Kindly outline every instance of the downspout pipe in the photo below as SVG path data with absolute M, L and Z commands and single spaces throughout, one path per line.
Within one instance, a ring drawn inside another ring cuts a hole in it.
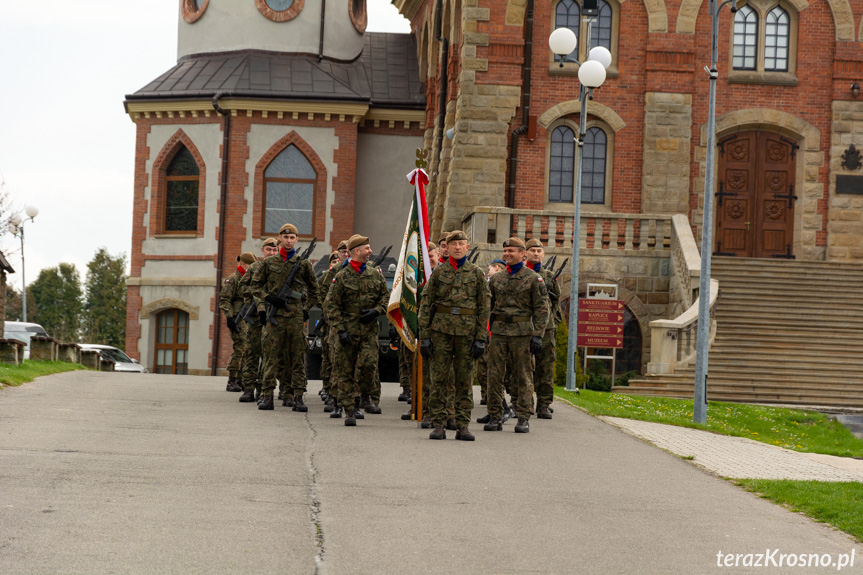
M 218 300 L 222 283 L 223 253 L 225 230 L 225 218 L 227 207 L 226 202 L 227 198 L 230 132 L 230 113 L 219 106 L 218 100 L 224 94 L 220 92 L 213 96 L 212 103 L 214 110 L 224 118 L 220 192 L 219 215 L 219 235 L 217 241 L 216 274 L 214 317 L 213 343 L 211 355 L 211 375 L 216 377 L 219 352 L 220 336 L 220 310 Z
M 319 50 L 318 57 L 319 63 L 323 58 L 324 44 L 325 24 L 326 0 L 321 0 L 321 10 L 320 31 Z
M 534 6 L 534 0 L 528 0 L 526 11 L 524 38 L 524 60 L 522 84 L 522 125 L 518 127 L 512 132 L 511 139 L 509 181 L 507 199 L 507 207 L 514 209 L 516 184 L 516 175 L 518 155 L 518 137 L 529 130 L 531 90 L 532 47 L 533 41 Z

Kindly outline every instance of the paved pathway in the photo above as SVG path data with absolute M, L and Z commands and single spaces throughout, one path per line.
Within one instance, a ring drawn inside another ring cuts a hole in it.
M 863 481 L 863 460 L 816 454 L 801 453 L 740 437 L 725 436 L 707 431 L 657 423 L 604 416 L 600 419 L 672 453 L 684 457 L 693 457 L 692 462 L 723 477 L 738 478 L 812 480 L 842 482 Z
M 512 421 L 499 433 L 478 432 L 477 442 L 428 441 L 428 432 L 398 418 L 405 406 L 396 401 L 397 386 L 385 383 L 381 416 L 369 416 L 352 429 L 324 414 L 315 393 L 320 383 L 310 384 L 308 415 L 281 408 L 263 413 L 226 392 L 221 378 L 77 372 L 41 378 L 22 387 L 0 390 L 0 570 L 1 574 L 204 573 L 390 574 L 463 573 L 692 574 L 745 569 L 717 568 L 717 553 L 762 553 L 769 548 L 785 553 L 856 554 L 856 564 L 842 573 L 863 573 L 863 547 L 840 532 L 778 507 L 578 410 L 558 403 L 553 421 L 532 420 L 530 434 L 514 435 Z M 767 568 L 756 572 L 781 573 L 789 569 Z

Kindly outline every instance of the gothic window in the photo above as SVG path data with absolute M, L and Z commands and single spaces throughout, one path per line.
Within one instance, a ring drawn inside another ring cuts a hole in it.
M 768 13 L 765 31 L 765 71 L 788 71 L 789 34 L 790 25 L 788 13 L 779 6 L 777 6 Z
M 168 167 L 166 171 L 166 183 L 164 221 L 163 229 L 164 233 L 180 233 L 197 231 L 198 217 L 199 168 L 194 158 L 187 148 L 181 145 Z
M 583 154 L 582 181 L 582 204 L 605 204 L 605 189 L 607 154 L 607 135 L 600 127 L 593 127 L 586 130 Z
M 317 180 L 317 174 L 312 165 L 299 149 L 292 144 L 277 155 L 264 171 L 264 226 L 263 235 L 277 234 L 282 225 L 290 223 L 296 226 L 300 236 L 314 236 L 314 209 Z
M 763 83 L 794 84 L 796 80 L 793 75 L 795 71 L 795 49 L 798 17 L 795 10 L 783 2 L 778 3 L 767 0 L 751 0 L 748 4 L 741 6 L 735 14 L 732 42 L 732 69 L 729 75 L 729 81 Z
M 735 15 L 734 28 L 734 39 L 733 68 L 737 70 L 755 70 L 756 68 L 758 29 L 758 15 L 753 9 L 748 6 L 744 6 L 739 9 Z
M 576 0 L 560 0 L 555 7 L 553 29 L 564 27 L 569 28 L 575 33 L 578 40 L 577 50 L 566 58 L 565 63 L 574 63 L 585 60 L 590 49 L 597 46 L 602 46 L 606 48 L 612 53 L 614 67 L 616 59 L 617 31 L 617 15 L 611 3 L 605 0 L 597 0 L 598 11 L 596 16 L 582 18 L 582 9 L 581 2 Z M 590 23 L 590 46 L 583 45 L 582 39 L 587 37 L 588 23 Z M 553 55 L 555 62 L 560 62 L 559 56 Z
M 581 205 L 609 205 L 611 138 L 606 130 L 598 125 L 594 125 L 587 128 L 584 142 L 581 187 Z M 572 203 L 574 199 L 577 152 L 577 147 L 574 140 L 577 128 L 563 123 L 550 131 L 548 170 L 548 203 Z
M 305 0 L 255 0 L 255 3 L 260 13 L 269 19 L 276 22 L 284 22 L 294 19 L 302 11 Z
M 575 134 L 573 130 L 567 126 L 557 126 L 552 132 L 549 171 L 549 202 L 573 202 L 573 192 L 575 157 L 575 144 L 574 140 Z

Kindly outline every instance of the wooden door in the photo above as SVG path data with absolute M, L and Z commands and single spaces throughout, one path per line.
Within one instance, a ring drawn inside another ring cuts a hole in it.
M 716 255 L 765 258 L 772 257 L 791 257 L 794 218 L 793 213 L 795 197 L 794 187 L 796 144 L 775 133 L 751 131 L 739 133 L 720 140 L 719 145 L 720 160 L 718 188 L 716 194 Z

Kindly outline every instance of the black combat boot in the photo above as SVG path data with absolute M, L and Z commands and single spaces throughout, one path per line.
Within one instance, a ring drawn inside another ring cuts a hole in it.
M 484 425 L 483 430 L 486 431 L 502 431 L 502 421 L 497 418 L 491 418 L 489 422 Z
M 373 414 L 381 414 L 381 409 L 373 401 L 370 396 L 364 396 L 361 401 L 362 408 L 366 413 Z
M 548 406 L 548 409 L 550 413 L 554 413 L 554 409 L 550 406 Z
M 421 422 L 421 428 L 424 429 L 428 429 L 432 428 L 432 424 L 429 416 L 427 415 L 425 416 L 424 416 Z
M 345 417 L 346 415 L 344 426 L 356 426 L 356 417 L 355 408 L 351 407 L 347 407 L 345 410 Z
M 360 397 L 356 397 L 354 404 L 354 417 L 357 419 L 364 419 L 364 414 L 361 408 L 361 401 Z
M 446 429 L 449 430 L 454 431 L 458 430 L 456 422 L 454 418 L 449 418 L 446 423 Z
M 519 418 L 517 423 L 514 429 L 516 433 L 529 433 L 529 421 L 523 418 Z
M 250 388 L 246 389 L 240 397 L 239 402 L 247 403 L 256 401 L 254 395 L 254 390 L 251 386 Z
M 552 419 L 552 415 L 549 410 L 548 406 L 542 406 L 536 409 L 537 417 L 541 419 Z
M 484 416 L 476 419 L 477 424 L 478 423 L 483 424 L 489 423 L 490 419 L 491 421 L 491 417 L 488 413 Z
M 335 405 L 333 409 L 330 414 L 330 418 L 342 418 L 343 411 L 342 407 Z
M 411 395 L 411 390 L 408 388 L 404 388 L 402 392 L 398 397 L 398 401 L 401 402 L 406 402 L 410 401 Z
M 403 413 L 401 416 L 401 420 L 406 421 L 410 421 L 412 418 L 412 412 L 408 411 L 410 412 Z
M 269 396 L 262 396 L 258 404 L 258 410 L 273 410 L 274 408 L 273 401 L 273 397 L 268 395 Z
M 487 405 L 487 399 L 486 397 L 482 397 L 480 403 L 481 406 L 483 406 Z
M 439 424 L 435 424 L 434 430 L 429 434 L 429 439 L 438 440 L 442 440 L 446 439 L 446 433 L 443 427 Z
M 229 377 L 226 387 L 226 391 L 231 392 L 241 392 L 244 390 L 240 384 L 240 380 L 233 377 Z
M 282 405 L 288 407 L 294 407 L 294 396 L 292 395 L 287 391 L 285 391 L 282 396 L 283 398 Z
M 301 412 L 308 412 L 308 407 L 304 403 L 303 396 L 302 394 L 298 394 L 293 396 L 293 404 L 292 411 Z
M 467 425 L 457 430 L 455 438 L 456 440 L 469 441 L 475 441 L 475 437 L 469 430 Z
M 334 404 L 332 399 L 327 399 L 329 400 L 325 403 L 324 410 L 325 413 L 332 413 L 334 409 Z

